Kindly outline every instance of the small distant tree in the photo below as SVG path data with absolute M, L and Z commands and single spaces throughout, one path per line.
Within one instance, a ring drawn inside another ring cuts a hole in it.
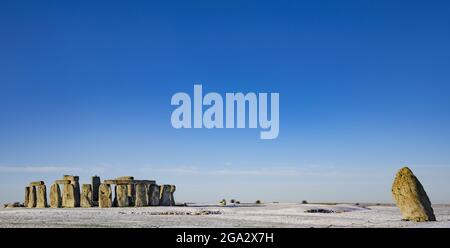
M 255 204 L 256 203 L 257 204 L 261 204 L 261 201 L 260 200 L 256 200 Z
M 234 203 L 239 204 L 240 204 L 240 201 L 237 201 Z
M 230 202 L 231 203 L 235 203 L 235 199 L 231 199 Z
M 305 199 L 304 201 L 303 199 L 302 204 L 308 204 L 308 203 Z
M 224 206 L 226 206 L 226 199 L 222 199 L 219 203 Z

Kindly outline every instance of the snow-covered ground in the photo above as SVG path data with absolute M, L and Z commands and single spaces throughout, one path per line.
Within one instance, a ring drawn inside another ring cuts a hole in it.
M 437 222 L 419 223 L 401 221 L 401 214 L 395 206 L 373 206 L 361 207 L 345 204 L 332 205 L 312 204 L 269 203 L 267 204 L 241 204 L 237 206 L 226 206 L 190 204 L 186 207 L 154 207 L 132 208 L 117 208 L 101 209 L 97 208 L 53 209 L 32 209 L 22 208 L 0 209 L 0 227 L 130 227 L 450 227 L 450 205 L 439 205 L 433 206 L 437 218 Z M 304 212 L 313 209 L 321 209 L 332 213 L 314 213 Z

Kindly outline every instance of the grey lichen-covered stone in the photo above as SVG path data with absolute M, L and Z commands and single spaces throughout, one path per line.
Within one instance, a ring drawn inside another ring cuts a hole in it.
M 173 194 L 176 188 L 175 185 L 161 185 L 160 188 L 160 205 L 163 206 L 174 206 L 175 204 L 175 202 Z
M 46 208 L 47 206 L 47 197 L 46 186 L 44 185 L 38 185 L 37 187 L 36 185 L 36 190 L 37 198 L 36 207 L 39 208 Z
M 27 207 L 29 208 L 33 208 L 36 207 L 36 202 L 37 198 L 36 193 L 36 188 L 34 186 L 30 186 L 29 197 L 28 203 Z
M 127 207 L 129 206 L 129 202 L 127 185 L 116 185 L 116 190 L 115 194 L 116 194 L 115 200 L 117 205 L 117 207 Z
M 144 184 L 136 184 L 135 189 L 136 194 L 135 201 L 135 206 L 138 207 L 148 206 L 148 199 L 147 186 Z
M 59 185 L 55 183 L 56 184 L 51 185 L 50 192 L 50 207 L 53 208 L 58 208 L 62 207 L 62 200 L 61 193 Z
M 30 190 L 30 186 L 26 186 L 25 189 L 24 205 L 26 207 L 28 207 L 29 200 Z
M 75 200 L 75 188 L 73 184 L 64 184 L 63 188 L 62 201 L 62 206 L 65 208 L 73 208 L 77 206 Z
M 408 220 L 420 222 L 427 221 L 434 221 L 436 220 L 432 206 L 430 201 L 422 185 L 413 173 L 408 167 L 404 167 L 398 171 L 393 184 L 392 189 L 392 195 L 396 202 L 397 206 L 400 210 L 403 216 L 404 220 Z
M 88 208 L 93 207 L 92 198 L 92 186 L 89 184 L 83 184 L 82 186 L 82 190 L 80 204 L 81 207 Z
M 99 201 L 99 187 L 101 183 L 100 177 L 98 176 L 93 176 L 92 179 L 92 201 L 95 203 Z
M 111 187 L 109 184 L 105 184 L 101 183 L 99 187 L 99 207 L 102 208 L 108 208 L 112 207 L 112 192 Z
M 160 186 L 156 184 L 152 184 L 148 186 L 148 205 L 151 206 L 159 206 L 160 200 Z

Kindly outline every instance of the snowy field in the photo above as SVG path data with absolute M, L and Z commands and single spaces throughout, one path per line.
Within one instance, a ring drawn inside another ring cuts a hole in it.
M 241 204 L 237 206 L 200 205 L 192 204 L 185 207 L 154 207 L 132 208 L 114 208 L 104 209 L 94 208 L 88 209 L 84 208 L 68 209 L 30 209 L 22 208 L 0 209 L 0 227 L 83 227 L 128 227 L 132 228 L 149 227 L 290 227 L 319 227 L 323 228 L 334 227 L 450 227 L 450 205 L 433 205 L 437 219 L 437 222 L 419 223 L 401 221 L 401 215 L 398 209 L 392 206 L 369 206 L 361 207 L 346 204 L 330 205 L 307 204 L 270 203 L 268 204 Z

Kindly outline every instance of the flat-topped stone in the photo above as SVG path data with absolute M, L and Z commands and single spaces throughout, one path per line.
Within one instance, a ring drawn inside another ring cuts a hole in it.
M 122 185 L 135 184 L 156 184 L 156 181 L 154 180 L 139 180 L 121 179 L 110 179 L 108 180 L 104 180 L 103 183 L 108 184 Z
M 55 184 L 69 184 L 73 181 L 66 179 L 58 179 L 60 180 L 55 180 Z
M 156 184 L 156 181 L 154 180 L 134 180 L 134 183 L 137 184 Z
M 133 180 L 121 179 L 120 180 L 116 179 L 112 179 L 108 180 L 104 180 L 103 183 L 106 184 L 124 185 L 125 185 L 129 184 L 133 182 Z
M 79 176 L 67 175 L 63 175 L 63 179 L 74 181 L 79 181 Z
M 45 181 L 34 181 L 36 182 L 32 182 L 31 181 L 30 186 L 38 186 L 46 184 L 43 182 Z
M 121 180 L 134 180 L 134 177 L 132 176 L 121 176 L 114 179 Z

